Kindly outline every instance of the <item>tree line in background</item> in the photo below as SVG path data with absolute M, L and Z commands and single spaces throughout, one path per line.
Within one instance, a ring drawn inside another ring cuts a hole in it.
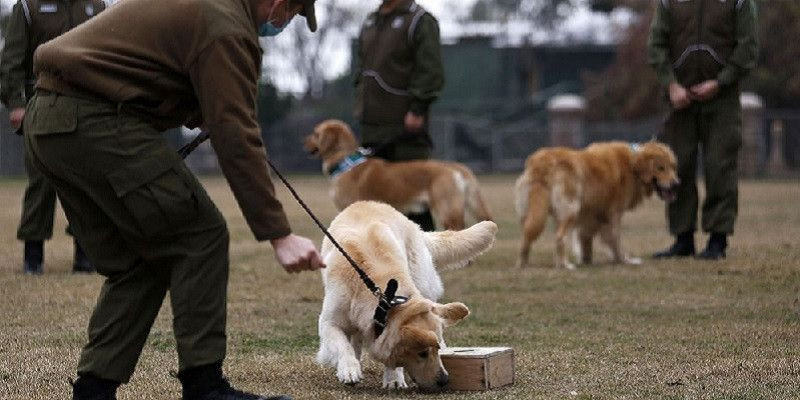
M 588 4 L 593 11 L 610 13 L 621 6 L 630 10 L 636 17 L 620 36 L 616 60 L 602 73 L 585 74 L 583 78 L 592 119 L 635 119 L 657 114 L 665 105 L 664 93 L 646 59 L 646 46 L 649 28 L 655 4 L 652 0 L 476 0 L 462 18 L 462 22 L 504 22 L 512 20 L 525 20 L 542 27 L 552 29 L 571 15 L 577 7 Z M 800 0 L 757 0 L 759 12 L 760 62 L 744 84 L 744 88 L 760 93 L 769 108 L 800 107 L 800 41 L 794 39 L 800 36 Z M 326 65 L 325 57 L 341 40 L 355 36 L 366 14 L 375 8 L 376 4 L 345 0 L 318 1 L 318 14 L 324 17 L 317 33 L 311 36 L 301 23 L 284 33 L 285 40 L 270 43 L 272 48 L 267 52 L 283 59 L 296 70 L 296 76 L 306 89 L 303 98 L 308 100 L 323 97 L 323 92 L 330 86 L 325 77 Z M 291 106 L 291 101 L 280 95 L 272 84 L 264 83 L 260 102 L 265 109 L 280 110 L 283 115 Z M 341 77 L 339 81 L 349 83 L 350 77 Z M 1 29 L 6 21 L 4 17 L 0 22 Z M 270 77 L 270 70 L 264 76 Z

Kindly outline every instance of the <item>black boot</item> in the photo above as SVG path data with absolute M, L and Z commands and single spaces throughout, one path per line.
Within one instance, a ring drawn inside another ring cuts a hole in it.
M 697 259 L 707 260 L 711 260 L 709 261 L 724 259 L 726 256 L 725 252 L 727 247 L 727 235 L 723 233 L 712 233 L 705 249 L 701 253 L 697 255 Z
M 685 232 L 677 235 L 674 244 L 666 250 L 655 253 L 652 257 L 658 259 L 662 258 L 683 257 L 687 257 L 695 254 L 695 249 L 693 232 Z
M 183 390 L 183 400 L 291 400 L 290 397 L 282 395 L 270 397 L 264 397 L 249 393 L 237 390 L 230 385 L 225 377 L 222 375 L 221 362 L 187 369 L 177 374 L 182 384 Z
M 422 230 L 426 232 L 430 232 L 435 231 L 435 224 L 432 215 L 428 209 L 423 212 L 419 213 L 409 213 L 407 216 L 410 220 L 416 223 L 420 226 Z
M 91 273 L 95 272 L 95 268 L 77 241 L 74 242 L 75 250 L 73 268 L 73 273 Z
M 24 246 L 24 252 L 23 269 L 25 274 L 32 275 L 39 275 L 43 274 L 43 260 L 44 254 L 43 241 L 25 241 Z
M 115 381 L 99 378 L 89 375 L 82 375 L 72 384 L 73 388 L 73 400 L 116 400 L 116 391 L 120 383 Z

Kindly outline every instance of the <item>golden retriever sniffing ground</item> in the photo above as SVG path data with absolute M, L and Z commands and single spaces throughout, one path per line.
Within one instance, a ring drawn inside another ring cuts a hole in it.
M 414 223 L 390 206 L 382 203 L 361 201 L 353 204 L 340 213 L 331 223 L 330 232 L 350 255 L 379 287 L 385 288 L 389 279 L 396 279 L 400 285 L 396 294 L 410 298 L 407 302 L 391 309 L 383 334 L 375 338 L 372 318 L 378 302 L 376 297 L 368 290 L 352 267 L 327 238 L 320 249 L 327 268 L 322 271 L 325 294 L 319 321 L 320 346 L 317 357 L 319 363 L 335 367 L 339 381 L 348 384 L 358 383 L 362 378 L 360 356 L 363 348 L 376 360 L 384 364 L 383 388 L 406 388 L 404 369 L 421 389 L 436 389 L 446 385 L 448 377 L 437 351 L 444 345 L 442 333 L 444 327 L 450 326 L 469 315 L 469 309 L 461 303 L 440 304 L 436 302 L 443 295 L 443 286 L 435 267 L 464 264 L 492 246 L 498 228 L 493 222 L 484 221 L 462 231 L 424 232 Z
M 460 163 L 429 160 L 390 162 L 377 158 L 368 158 L 359 153 L 358 143 L 348 125 L 338 120 L 327 120 L 317 125 L 312 133 L 305 138 L 304 150 L 321 158 L 323 172 L 331 178 L 331 196 L 339 211 L 358 200 L 374 200 L 389 204 L 404 213 L 420 212 L 429 207 L 437 224 L 445 229 L 457 230 L 465 228 L 465 212 L 467 211 L 478 221 L 491 220 L 491 215 L 482 197 L 477 180 L 471 170 Z
M 521 221 L 523 235 L 517 264 L 524 267 L 528 265 L 528 256 L 531 243 L 538 238 L 545 226 L 548 214 L 553 216 L 557 225 L 556 230 L 555 267 L 576 268 L 568 259 L 566 251 L 567 235 L 572 234 L 574 252 L 577 260 L 583 263 L 591 263 L 593 238 L 598 234 L 611 251 L 615 262 L 639 264 L 641 260 L 627 257 L 621 248 L 620 237 L 620 225 L 623 212 L 634 208 L 655 191 L 663 200 L 672 201 L 675 195 L 674 190 L 678 183 L 676 158 L 669 146 L 653 141 L 642 144 L 633 144 L 618 142 L 593 144 L 582 150 L 563 148 L 547 148 L 536 151 L 526 160 L 524 173 L 517 179 L 515 189 L 516 209 Z

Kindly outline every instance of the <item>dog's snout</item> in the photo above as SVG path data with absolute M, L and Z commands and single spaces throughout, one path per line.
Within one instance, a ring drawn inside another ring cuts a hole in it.
M 449 380 L 449 376 L 446 372 L 442 371 L 441 370 L 437 376 L 436 384 L 441 388 L 445 387 L 448 384 Z

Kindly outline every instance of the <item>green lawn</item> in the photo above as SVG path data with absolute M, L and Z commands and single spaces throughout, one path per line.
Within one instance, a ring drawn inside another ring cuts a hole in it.
M 229 353 L 225 371 L 238 386 L 255 391 L 290 393 L 297 399 L 372 399 L 376 398 L 489 399 L 599 399 L 640 398 L 777 399 L 800 398 L 800 182 L 746 182 L 741 185 L 740 218 L 726 261 L 712 263 L 689 260 L 655 262 L 647 259 L 642 267 L 614 265 L 600 252 L 595 265 L 572 271 L 552 269 L 553 235 L 549 232 L 533 245 L 533 268 L 521 270 L 514 267 L 519 231 L 511 202 L 514 176 L 479 177 L 500 229 L 495 247 L 467 268 L 442 272 L 446 290 L 444 301 L 462 301 L 472 309 L 471 317 L 445 333 L 450 346 L 508 345 L 516 350 L 516 385 L 504 389 L 479 393 L 422 394 L 415 391 L 386 392 L 380 388 L 381 366 L 365 361 L 365 381 L 352 388 L 338 383 L 333 370 L 315 365 L 316 323 L 323 293 L 318 273 L 288 275 L 275 263 L 269 246 L 254 241 L 223 179 L 209 178 L 203 181 L 229 222 L 232 260 L 229 296 Z M 71 276 L 72 244 L 63 232 L 65 221 L 59 210 L 54 239 L 46 243 L 46 274 L 38 278 L 21 275 L 21 244 L 15 238 L 24 181 L 0 181 L 0 201 L 7 206 L 0 210 L 0 333 L 0 399 L 67 399 L 70 389 L 67 379 L 73 376 L 86 325 L 101 283 L 100 276 Z M 155 324 L 132 382 L 119 390 L 119 399 L 179 399 L 180 385 L 168 372 L 177 368 L 168 302 Z M 643 257 L 669 244 L 661 202 L 654 199 L 624 217 L 623 241 L 630 254 Z M 336 212 L 327 195 L 327 183 L 323 178 L 295 177 L 291 180 L 324 221 L 330 221 Z M 296 232 L 319 240 L 322 236 L 282 187 L 279 191 Z

